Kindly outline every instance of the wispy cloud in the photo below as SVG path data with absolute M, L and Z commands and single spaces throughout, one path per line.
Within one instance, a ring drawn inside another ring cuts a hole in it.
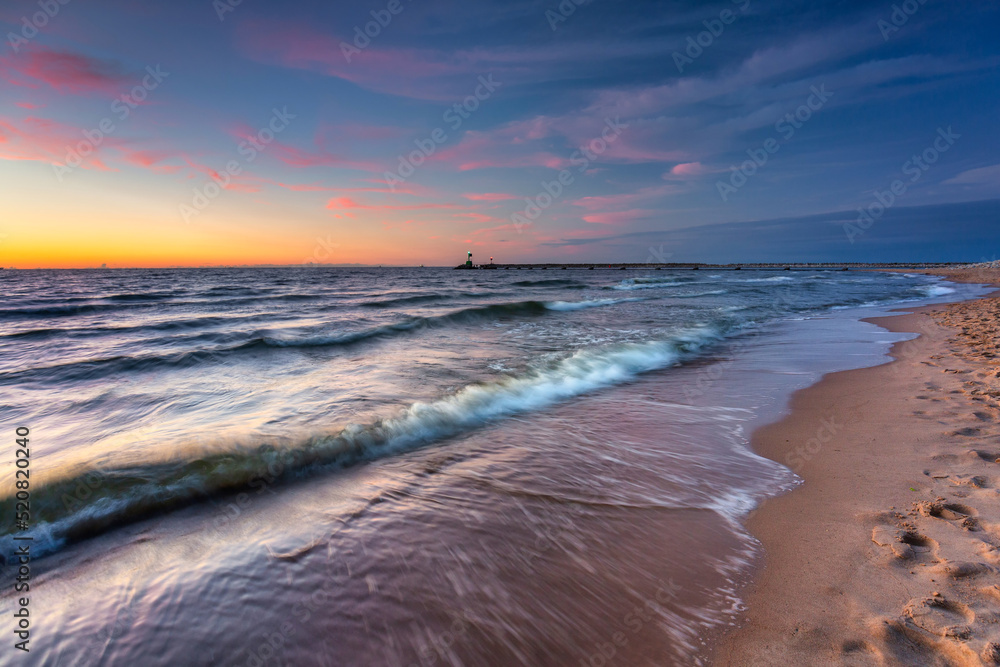
M 120 92 L 122 87 L 132 79 L 117 63 L 92 57 L 84 54 L 53 50 L 37 46 L 32 46 L 19 55 L 0 58 L 0 77 L 9 84 L 31 88 L 46 86 L 61 93 L 78 94 L 99 94 L 112 96 Z

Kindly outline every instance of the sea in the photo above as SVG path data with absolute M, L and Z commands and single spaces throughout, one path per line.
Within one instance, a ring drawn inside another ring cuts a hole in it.
M 790 395 L 830 372 L 885 363 L 890 345 L 913 336 L 890 333 L 862 319 L 928 303 L 974 298 L 985 289 L 916 274 L 820 270 L 498 269 L 288 267 L 114 270 L 7 270 L 0 273 L 0 418 L 6 447 L 0 461 L 0 572 L 1 664 L 61 666 L 120 665 L 400 665 L 563 665 L 588 667 L 710 664 L 714 637 L 741 618 L 741 591 L 761 561 L 761 548 L 742 522 L 757 502 L 798 485 L 794 461 L 776 462 L 757 456 L 748 443 L 754 428 L 784 415 Z M 13 650 L 17 550 L 30 543 L 30 653 Z M 18 528 L 15 504 L 24 498 L 30 517 Z M 818 437 L 801 448 L 803 457 L 831 438 Z

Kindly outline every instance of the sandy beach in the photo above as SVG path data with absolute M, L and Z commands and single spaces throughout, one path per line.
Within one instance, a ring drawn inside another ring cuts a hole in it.
M 749 607 L 743 623 L 727 635 L 714 658 L 718 665 L 1000 665 L 1000 467 L 1000 377 L 1000 297 L 993 295 L 976 301 L 922 308 L 911 314 L 872 321 L 892 331 L 919 333 L 919 338 L 893 346 L 894 363 L 832 374 L 793 397 L 789 416 L 754 433 L 754 450 L 792 468 L 805 482 L 790 493 L 765 501 L 748 519 L 748 528 L 764 544 L 765 563 L 745 597 Z M 1000 283 L 1000 269 L 971 269 L 937 272 L 955 282 Z

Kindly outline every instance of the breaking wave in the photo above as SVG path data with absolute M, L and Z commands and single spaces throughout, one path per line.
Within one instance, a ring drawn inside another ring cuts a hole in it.
M 724 332 L 707 326 L 678 333 L 669 339 L 579 351 L 560 360 L 490 383 L 469 385 L 448 396 L 429 402 L 416 402 L 397 415 L 365 424 L 350 424 L 329 435 L 315 436 L 293 445 L 229 445 L 168 459 L 117 467 L 79 467 L 58 477 L 40 475 L 32 490 L 32 515 L 42 539 L 35 539 L 40 552 L 51 553 L 67 543 L 82 540 L 109 529 L 213 497 L 299 477 L 322 470 L 334 469 L 391 455 L 469 431 L 489 422 L 520 413 L 535 411 L 567 399 L 633 379 L 639 374 L 672 366 L 722 338 Z M 0 552 L 13 554 L 13 534 L 0 534 Z

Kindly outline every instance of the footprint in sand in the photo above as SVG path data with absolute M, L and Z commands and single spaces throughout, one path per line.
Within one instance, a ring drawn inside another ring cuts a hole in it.
M 938 518 L 956 523 L 966 530 L 974 531 L 979 529 L 978 521 L 974 516 L 978 513 L 972 508 L 964 504 L 926 501 L 914 503 L 914 507 L 922 516 Z
M 995 568 L 986 563 L 969 561 L 946 561 L 933 568 L 933 571 L 940 574 L 953 579 L 962 579 L 979 576 L 985 574 L 993 574 L 997 572 L 997 568 Z
M 971 635 L 970 625 L 975 621 L 975 613 L 966 605 L 938 596 L 912 600 L 904 607 L 903 615 L 919 628 L 938 636 L 965 639 Z
M 948 520 L 956 520 L 975 515 L 976 511 L 970 507 L 959 503 L 951 503 L 925 501 L 916 503 L 917 508 L 920 513 L 925 516 L 931 516 Z
M 909 531 L 889 525 L 879 525 L 874 528 L 872 534 L 872 541 L 879 546 L 888 547 L 895 557 L 901 559 L 918 559 L 924 555 L 932 557 L 937 548 L 937 542 L 913 531 Z
M 986 586 L 978 590 L 985 596 L 995 598 L 1000 603 L 1000 585 L 994 584 Z
M 982 542 L 978 547 L 978 552 L 981 557 L 995 565 L 1000 564 L 1000 548 L 988 542 Z M 994 595 L 994 591 L 996 592 L 995 596 L 1000 600 L 1000 588 L 995 585 L 991 587 L 990 595 Z
M 953 484 L 971 487 L 977 489 L 984 489 L 992 486 L 990 479 L 981 475 L 968 475 L 962 474 L 949 477 Z
M 970 450 L 970 454 L 984 461 L 992 463 L 1000 463 L 1000 455 L 994 452 L 990 452 L 982 450 Z

